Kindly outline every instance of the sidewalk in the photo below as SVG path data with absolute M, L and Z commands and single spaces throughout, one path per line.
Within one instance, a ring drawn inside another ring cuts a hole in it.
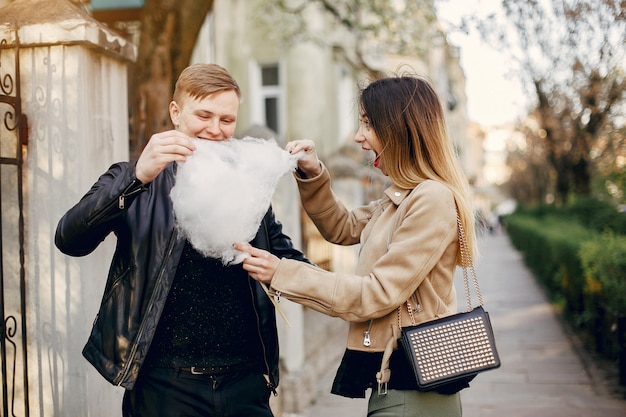
M 507 236 L 503 234 L 482 237 L 480 241 L 481 258 L 476 269 L 486 309 L 490 315 L 502 364 L 501 368 L 481 374 L 472 383 L 470 388 L 462 391 L 464 417 L 626 417 L 626 401 L 612 398 L 592 367 L 576 353 L 575 347 L 565 332 L 534 278 L 524 265 L 521 256 L 511 245 Z M 337 363 L 333 364 L 329 374 L 320 384 L 320 399 L 301 417 L 366 417 L 367 400 L 342 398 L 328 393 Z M 465 308 L 462 279 L 460 272 L 456 282 L 461 310 Z

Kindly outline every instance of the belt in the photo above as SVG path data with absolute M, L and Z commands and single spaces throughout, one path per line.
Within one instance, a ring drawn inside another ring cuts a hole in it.
M 252 364 L 246 363 L 239 364 L 220 366 L 201 367 L 197 366 L 177 368 L 182 371 L 189 372 L 195 375 L 209 375 L 222 374 L 237 371 L 247 370 L 251 370 L 256 367 Z

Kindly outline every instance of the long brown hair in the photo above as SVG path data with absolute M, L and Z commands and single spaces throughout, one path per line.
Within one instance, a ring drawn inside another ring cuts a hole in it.
M 395 76 L 377 80 L 368 85 L 360 94 L 360 106 L 364 114 L 368 119 L 381 144 L 383 150 L 379 156 L 391 181 L 401 188 L 412 189 L 427 179 L 434 180 L 444 184 L 452 191 L 458 208 L 459 215 L 466 237 L 466 243 L 471 255 L 475 250 L 475 238 L 474 213 L 468 181 L 461 168 L 448 136 L 444 113 L 439 97 L 427 79 L 415 76 Z M 456 262 L 461 264 L 459 255 Z

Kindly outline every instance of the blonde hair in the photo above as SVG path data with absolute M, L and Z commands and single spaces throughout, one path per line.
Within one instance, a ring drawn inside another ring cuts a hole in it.
M 439 97 L 426 79 L 414 76 L 394 76 L 374 81 L 362 90 L 360 97 L 360 108 L 368 119 L 382 146 L 382 151 L 379 156 L 387 174 L 394 184 L 405 189 L 412 189 L 424 181 L 430 179 L 445 184 L 453 193 L 461 223 L 464 230 L 467 248 L 470 255 L 475 254 L 476 244 L 473 206 L 468 181 L 461 168 L 447 134 L 444 112 Z M 457 264 L 462 265 L 460 253 L 457 254 Z
M 182 71 L 176 83 L 173 98 L 174 101 L 180 102 L 185 94 L 194 99 L 203 99 L 224 91 L 234 91 L 241 100 L 241 92 L 237 83 L 227 70 L 220 66 L 215 64 L 195 64 L 188 67 Z

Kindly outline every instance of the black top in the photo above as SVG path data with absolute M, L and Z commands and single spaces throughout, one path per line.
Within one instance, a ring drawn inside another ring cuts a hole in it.
M 375 374 L 380 370 L 383 352 L 377 352 L 371 353 L 346 349 L 334 380 L 331 392 L 345 397 L 356 398 L 365 398 L 365 391 L 371 387 L 377 393 L 378 387 Z M 388 389 L 403 390 L 422 390 L 417 386 L 416 378 L 400 344 L 398 349 L 393 351 L 390 360 L 390 380 L 388 384 Z M 444 394 L 453 394 L 469 386 L 469 382 L 474 378 L 470 377 L 454 383 L 450 383 L 428 390 Z
M 241 265 L 224 266 L 219 259 L 206 258 L 186 242 L 173 283 L 146 360 L 149 366 L 166 367 L 188 367 L 195 366 L 204 367 L 249 364 L 258 364 L 262 370 L 262 351 L 248 275 Z

